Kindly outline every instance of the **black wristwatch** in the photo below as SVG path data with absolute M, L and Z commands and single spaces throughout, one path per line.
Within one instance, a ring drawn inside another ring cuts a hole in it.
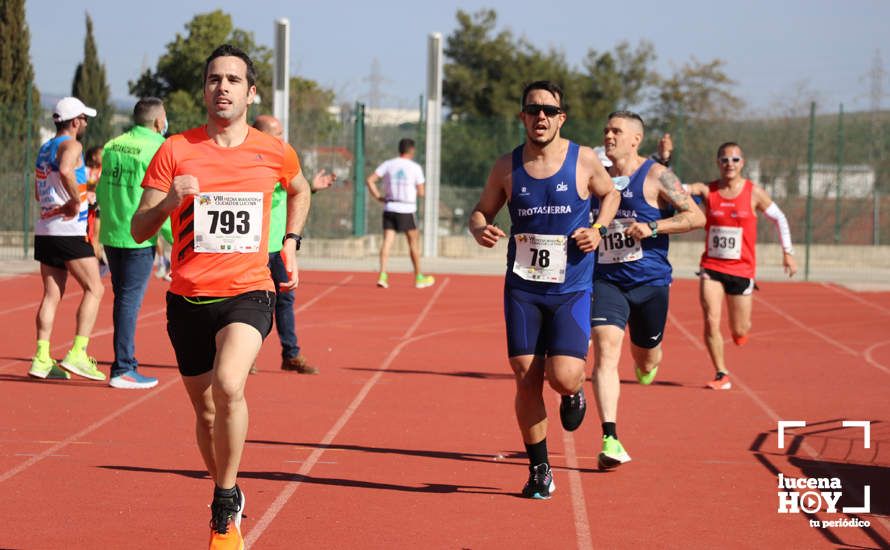
M 302 237 L 301 235 L 294 233 L 286 233 L 282 240 L 282 245 L 284 245 L 285 241 L 289 239 L 293 239 L 296 244 L 296 250 L 300 250 Z
M 600 235 L 600 236 L 604 238 L 608 233 L 608 228 L 598 223 L 596 223 L 591 227 L 597 229 Z
M 652 231 L 651 238 L 656 238 L 658 233 L 658 230 L 657 221 L 650 221 L 648 222 L 648 226 Z

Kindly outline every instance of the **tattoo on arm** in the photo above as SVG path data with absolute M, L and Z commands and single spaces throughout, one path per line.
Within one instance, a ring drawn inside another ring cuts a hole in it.
M 691 230 L 693 226 L 692 221 L 688 215 L 694 206 L 689 194 L 683 190 L 681 182 L 673 172 L 665 169 L 659 177 L 659 181 L 662 193 L 673 206 L 677 212 L 677 214 L 668 219 L 684 230 Z

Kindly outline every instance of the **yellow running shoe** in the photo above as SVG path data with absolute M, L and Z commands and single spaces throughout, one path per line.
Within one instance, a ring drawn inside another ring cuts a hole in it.
M 61 363 L 61 367 L 77 375 L 93 380 L 103 381 L 106 380 L 106 375 L 97 368 L 97 363 L 95 358 L 88 356 L 84 351 L 76 352 L 70 350 Z
M 70 374 L 59 367 L 57 362 L 54 359 L 42 360 L 35 356 L 32 360 L 31 367 L 28 374 L 33 377 L 43 379 L 70 379 Z
M 415 287 L 419 289 L 428 287 L 432 286 L 435 282 L 434 277 L 429 275 L 418 274 L 415 279 Z

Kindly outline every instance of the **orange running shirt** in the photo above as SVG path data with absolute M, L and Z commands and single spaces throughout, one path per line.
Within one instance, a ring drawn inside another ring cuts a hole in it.
M 172 255 L 172 280 L 170 291 L 175 294 L 190 297 L 228 297 L 256 290 L 275 290 L 268 267 L 268 237 L 272 193 L 277 183 L 286 188 L 300 171 L 299 159 L 291 146 L 251 127 L 244 142 L 237 147 L 227 148 L 217 145 L 202 126 L 173 136 L 165 141 L 153 158 L 143 179 L 142 186 L 168 192 L 175 176 L 190 175 L 197 177 L 200 192 L 198 202 L 206 200 L 204 193 L 236 193 L 229 204 L 238 204 L 238 197 L 262 193 L 261 224 L 256 224 L 260 208 L 258 201 L 253 208 L 239 211 L 237 206 L 230 206 L 227 219 L 216 214 L 213 227 L 228 229 L 228 233 L 243 232 L 260 242 L 253 252 L 200 252 L 195 250 L 195 197 L 188 197 L 170 215 L 174 240 Z

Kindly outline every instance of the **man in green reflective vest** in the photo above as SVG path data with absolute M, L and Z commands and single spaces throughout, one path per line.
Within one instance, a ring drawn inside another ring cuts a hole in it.
M 136 323 L 153 265 L 156 236 L 142 243 L 137 243 L 130 234 L 131 220 L 139 204 L 143 191 L 141 183 L 149 163 L 162 143 L 168 127 L 166 113 L 162 100 L 150 97 L 139 99 L 133 110 L 134 127 L 105 144 L 103 156 L 103 170 L 96 192 L 102 218 L 99 238 L 104 247 L 111 273 L 113 293 L 114 361 L 111 366 L 109 386 L 125 389 L 147 389 L 157 385 L 157 378 L 145 376 L 137 371 L 138 363 L 135 357 L 135 335 Z

